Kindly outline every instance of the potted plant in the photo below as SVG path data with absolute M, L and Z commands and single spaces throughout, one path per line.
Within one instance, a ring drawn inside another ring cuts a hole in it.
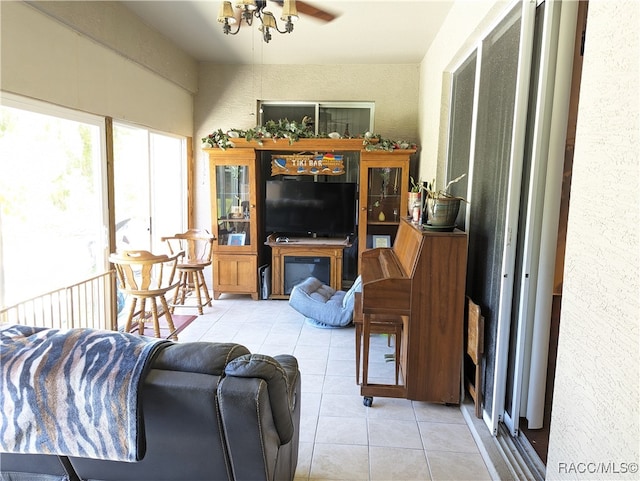
M 465 177 L 467 174 L 463 174 L 448 182 L 444 188 L 440 190 L 435 190 L 431 187 L 435 185 L 435 179 L 426 189 L 426 207 L 428 222 L 431 226 L 445 228 L 453 228 L 460 208 L 460 202 L 467 202 L 464 198 L 452 195 L 449 191 L 450 187 Z

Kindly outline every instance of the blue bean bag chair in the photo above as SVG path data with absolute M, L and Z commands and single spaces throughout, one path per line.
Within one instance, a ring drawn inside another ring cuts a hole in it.
M 289 299 L 289 305 L 305 316 L 306 322 L 316 327 L 323 328 L 336 328 L 347 327 L 352 323 L 354 304 L 354 296 L 356 292 L 361 290 L 361 280 L 359 276 L 348 291 L 335 290 L 314 277 L 310 277 L 293 287 Z

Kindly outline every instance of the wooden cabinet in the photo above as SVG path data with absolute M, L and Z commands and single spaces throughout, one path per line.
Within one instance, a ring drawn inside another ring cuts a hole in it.
M 209 157 L 210 167 L 212 233 L 216 236 L 213 259 L 213 284 L 214 298 L 218 299 L 221 293 L 251 294 L 254 299 L 259 299 L 258 267 L 260 263 L 260 245 L 266 241 L 257 237 L 264 231 L 259 217 L 264 201 L 263 182 L 259 177 L 262 170 L 259 165 L 260 151 L 311 152 L 360 152 L 359 173 L 358 253 L 375 246 L 375 242 L 388 239 L 391 246 L 395 238 L 400 219 L 407 216 L 407 205 L 410 157 L 416 150 L 363 150 L 362 139 L 302 139 L 291 144 L 286 140 L 266 141 L 262 144 L 234 138 L 235 148 L 224 150 L 217 148 L 204 148 Z M 285 292 L 276 294 L 286 297 Z M 361 262 L 359 255 L 358 270 Z M 273 269 L 274 276 L 279 275 Z
M 389 240 L 389 248 L 394 242 L 400 219 L 408 215 L 407 211 L 410 157 L 416 150 L 396 150 L 391 152 L 382 150 L 364 151 L 360 155 L 359 189 L 358 242 L 358 250 L 360 254 L 366 250 L 376 247 L 384 247 L 384 241 Z
M 210 169 L 212 234 L 216 237 L 213 248 L 213 290 L 215 300 L 223 293 L 250 294 L 256 301 L 259 297 L 258 274 L 259 246 L 260 242 L 258 238 L 259 218 L 258 200 L 259 196 L 258 168 L 254 149 L 205 149 L 209 157 Z

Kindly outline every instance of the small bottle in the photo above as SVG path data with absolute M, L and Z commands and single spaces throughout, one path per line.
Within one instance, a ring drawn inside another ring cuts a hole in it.
M 413 207 L 412 212 L 412 223 L 420 225 L 422 222 L 422 215 L 420 207 L 420 205 L 416 203 Z
M 343 136 L 345 138 L 350 138 L 349 125 L 347 122 L 346 127 Z

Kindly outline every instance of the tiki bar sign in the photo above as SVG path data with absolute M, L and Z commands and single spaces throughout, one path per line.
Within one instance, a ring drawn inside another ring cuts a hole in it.
M 272 176 L 279 175 L 339 175 L 344 174 L 343 156 L 329 153 L 323 154 L 305 154 L 283 155 L 272 155 Z

